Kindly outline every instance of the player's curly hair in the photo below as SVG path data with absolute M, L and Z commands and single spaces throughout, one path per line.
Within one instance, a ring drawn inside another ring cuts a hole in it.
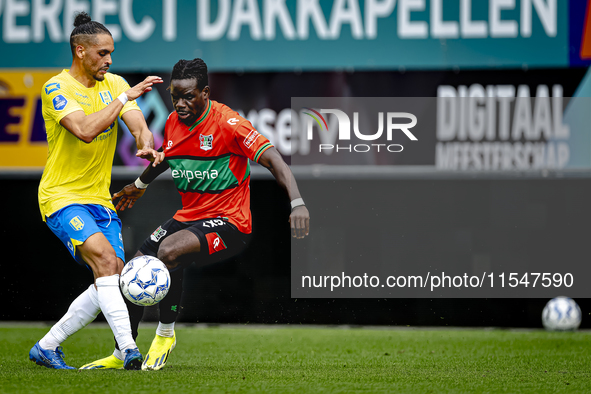
M 92 20 L 89 14 L 85 12 L 81 12 L 75 15 L 74 28 L 70 36 L 70 45 L 72 54 L 74 57 L 76 48 L 82 41 L 86 41 L 97 34 L 106 34 L 111 35 L 110 31 L 102 24 Z
M 171 75 L 171 79 L 197 79 L 197 87 L 200 91 L 208 85 L 208 81 L 207 66 L 203 60 L 199 58 L 196 58 L 192 60 L 186 60 L 180 59 L 174 66 Z

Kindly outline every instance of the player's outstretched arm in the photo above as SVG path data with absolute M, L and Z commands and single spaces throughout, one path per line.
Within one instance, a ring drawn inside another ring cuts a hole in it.
M 114 201 L 118 198 L 120 198 L 116 205 L 116 209 L 123 211 L 127 208 L 132 208 L 136 201 L 144 194 L 149 183 L 150 183 L 158 176 L 170 167 L 167 162 L 163 161 L 164 155 L 161 147 L 157 152 L 159 158 L 159 163 L 155 166 L 149 165 L 135 182 L 126 185 L 123 189 L 118 192 L 113 194 L 112 199 Z
M 158 165 L 164 158 L 164 153 L 154 150 L 154 138 L 146 123 L 145 119 L 141 111 L 135 110 L 130 110 L 123 114 L 122 118 L 128 127 L 131 133 L 134 137 L 136 141 L 136 145 L 138 149 L 136 156 L 151 161 L 154 167 Z
M 289 197 L 290 202 L 301 198 L 295 179 L 289 167 L 274 147 L 265 151 L 260 158 L 258 162 L 269 170 L 273 175 L 280 186 L 285 190 Z M 296 238 L 303 238 L 309 234 L 309 224 L 310 220 L 309 213 L 305 205 L 299 205 L 292 209 L 289 220 L 291 228 L 292 236 Z
M 76 111 L 64 117 L 59 123 L 83 142 L 90 143 L 97 136 L 109 127 L 116 119 L 124 105 L 124 101 L 136 99 L 146 92 L 152 90 L 153 83 L 162 83 L 161 77 L 150 76 L 124 93 L 126 98 L 116 99 L 100 111 L 87 115 L 82 111 Z

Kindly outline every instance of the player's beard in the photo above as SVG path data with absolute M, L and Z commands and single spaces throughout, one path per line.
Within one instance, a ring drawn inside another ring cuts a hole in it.
M 99 72 L 103 70 L 106 71 L 108 71 L 108 69 L 100 69 L 97 73 L 93 75 L 93 78 L 98 81 L 104 81 L 105 77 L 105 74 L 100 74 Z
M 97 81 L 104 81 L 106 73 L 108 72 L 109 67 L 105 67 L 103 66 L 98 69 L 91 74 L 94 80 L 95 79 Z M 88 67 L 88 69 L 92 70 L 95 67 Z M 101 73 L 101 71 L 104 71 L 104 73 Z

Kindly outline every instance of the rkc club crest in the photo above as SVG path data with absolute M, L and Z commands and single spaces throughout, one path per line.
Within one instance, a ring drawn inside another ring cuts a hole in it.
M 79 231 L 83 229 L 84 227 L 84 223 L 82 219 L 78 216 L 75 216 L 75 217 L 71 219 L 69 223 L 74 229 L 74 230 Z
M 102 91 L 98 93 L 103 103 L 107 105 L 111 103 L 113 100 L 110 92 L 108 91 Z
M 200 134 L 200 148 L 203 150 L 211 150 L 212 148 L 213 139 L 213 135 L 204 135 Z

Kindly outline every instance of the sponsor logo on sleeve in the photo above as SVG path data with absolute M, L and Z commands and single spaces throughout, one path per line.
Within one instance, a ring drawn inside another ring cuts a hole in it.
M 47 84 L 45 88 L 45 93 L 48 95 L 60 89 L 61 89 L 61 87 L 59 83 L 49 83 L 51 84 Z
M 247 148 L 251 148 L 254 143 L 260 135 L 257 131 L 253 129 L 247 136 L 244 140 L 244 144 Z
M 235 125 L 240 121 L 236 118 L 232 118 L 228 120 L 227 123 L 233 126 Z
M 68 102 L 66 98 L 62 95 L 57 95 L 59 96 L 54 97 L 52 101 L 54 109 L 58 111 L 59 111 L 63 110 L 66 106 Z

